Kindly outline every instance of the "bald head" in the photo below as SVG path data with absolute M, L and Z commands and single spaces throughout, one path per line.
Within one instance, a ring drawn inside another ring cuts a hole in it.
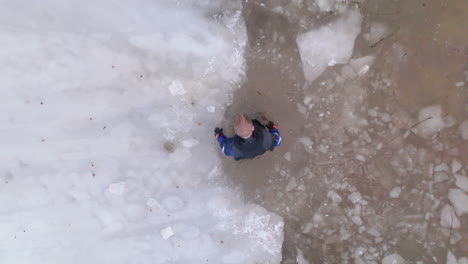
M 254 127 L 251 120 L 245 114 L 241 114 L 236 117 L 234 124 L 234 129 L 236 134 L 241 137 L 245 139 L 249 138 L 252 134 L 252 132 L 254 129 Z

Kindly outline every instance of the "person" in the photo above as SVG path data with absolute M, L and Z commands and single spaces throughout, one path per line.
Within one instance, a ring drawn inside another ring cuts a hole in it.
M 250 159 L 263 154 L 267 151 L 272 151 L 281 144 L 281 137 L 277 127 L 273 122 L 264 118 L 265 125 L 261 124 L 257 119 L 252 120 L 244 114 L 241 114 L 236 117 L 234 124 L 235 136 L 231 138 L 227 138 L 223 133 L 223 129 L 218 127 L 215 128 L 215 137 L 221 148 L 223 154 L 227 156 L 232 156 L 235 160 Z

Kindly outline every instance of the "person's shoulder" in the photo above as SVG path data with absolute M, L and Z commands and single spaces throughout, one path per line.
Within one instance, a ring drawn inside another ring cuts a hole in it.
M 267 128 L 256 119 L 254 119 L 253 121 L 252 119 L 252 124 L 253 124 L 255 128 L 261 129 L 265 129 Z

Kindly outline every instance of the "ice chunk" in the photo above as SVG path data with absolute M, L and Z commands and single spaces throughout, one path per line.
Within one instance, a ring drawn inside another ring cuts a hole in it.
M 360 216 L 353 215 L 352 217 L 351 215 L 351 221 L 355 224 L 359 226 L 360 226 L 364 223 L 363 222 Z
M 271 9 L 271 11 L 275 13 L 282 14 L 284 14 L 284 10 L 282 6 L 277 6 Z
M 468 257 L 462 257 L 458 259 L 459 264 L 468 264 Z
M 427 138 L 433 136 L 447 126 L 451 125 L 448 118 L 445 118 L 441 105 L 435 105 L 422 108 L 419 112 L 418 119 L 419 125 L 413 128 L 413 132 L 419 136 Z
M 186 93 L 186 90 L 185 90 L 183 85 L 180 80 L 174 80 L 169 86 L 168 88 L 171 94 L 171 95 L 175 96 L 178 95 L 182 95 Z
M 457 87 L 461 87 L 465 85 L 465 82 L 458 82 L 454 85 Z
M 366 232 L 371 235 L 375 237 L 380 237 L 381 235 L 379 231 L 374 227 L 371 228 L 366 231 Z
M 375 58 L 374 56 L 367 56 L 359 58 L 355 59 L 351 59 L 349 64 L 353 69 L 355 73 L 359 75 L 363 75 L 369 71 L 370 67 L 374 62 Z
M 405 264 L 406 262 L 401 256 L 395 253 L 388 255 L 383 258 L 382 260 L 382 264 Z
M 441 163 L 434 167 L 434 171 L 439 172 L 444 171 L 448 172 L 450 170 L 447 164 L 445 163 Z
M 440 220 L 441 218 L 440 222 L 441 226 L 447 228 L 451 228 L 451 227 L 455 229 L 460 228 L 460 222 L 453 209 L 450 205 L 446 204 L 441 211 Z
M 334 0 L 316 0 L 315 2 L 319 8 L 321 12 L 328 12 L 332 10 L 334 2 Z
M 366 160 L 364 156 L 359 154 L 355 156 L 356 159 L 360 161 L 365 162 Z
M 349 60 L 352 54 L 355 39 L 360 32 L 361 28 L 361 16 L 358 10 L 349 10 L 344 16 L 335 21 L 330 24 L 325 25 L 298 36 L 296 40 L 299 48 L 303 67 L 304 75 L 307 81 L 312 82 L 325 71 L 331 61 L 337 64 L 346 64 Z
M 454 255 L 451 250 L 448 250 L 447 255 L 446 264 L 459 264 L 459 263 Z
M 163 229 L 160 232 L 161 235 L 164 240 L 166 240 L 173 236 L 174 234 L 174 233 L 171 227 L 167 227 Z
M 291 152 L 286 152 L 283 156 L 285 160 L 290 161 L 291 161 L 292 157 L 291 156 Z
M 348 194 L 348 198 L 352 203 L 356 203 L 359 202 L 362 198 L 361 194 L 358 192 L 355 192 L 351 193 L 349 196 Z
M 459 189 L 450 189 L 448 195 L 448 197 L 456 212 L 458 216 L 461 216 L 467 213 L 468 213 L 468 195 L 461 190 Z
M 288 192 L 297 187 L 297 185 L 296 181 L 294 177 L 291 177 L 291 178 L 288 183 L 286 187 L 286 191 Z
M 374 109 L 368 109 L 368 110 L 367 112 L 369 116 L 373 117 L 377 117 L 378 115 L 377 111 Z
M 394 198 L 398 198 L 400 196 L 401 192 L 401 188 L 399 187 L 395 187 L 391 190 L 390 195 L 390 197 Z
M 461 136 L 463 140 L 468 140 L 468 119 L 465 120 L 460 124 L 458 129 Z
M 122 181 L 123 182 L 119 182 L 111 184 L 108 189 L 110 193 L 117 195 L 122 195 L 125 191 L 126 183 Z
M 302 137 L 298 139 L 299 142 L 303 144 L 304 144 L 305 147 L 310 148 L 314 145 L 314 142 L 308 137 Z
M 458 172 L 462 167 L 461 163 L 457 160 L 452 160 L 451 167 L 452 174 L 453 172 L 454 174 Z
M 297 264 L 310 264 L 310 262 L 305 259 L 302 251 L 298 248 L 297 249 L 297 256 L 296 260 Z
M 468 193 L 468 177 L 460 175 L 455 175 L 456 180 L 456 184 L 459 188 Z
M 445 172 L 436 172 L 434 175 L 434 183 L 437 183 L 445 181 L 449 179 L 449 177 L 447 173 Z
M 364 34 L 364 38 L 368 40 L 370 43 L 374 44 L 381 39 L 386 35 L 388 31 L 388 27 L 385 24 L 376 22 L 374 23 L 372 23 L 369 33 Z
M 381 117 L 381 120 L 385 123 L 389 123 L 391 120 L 391 118 L 389 114 L 387 113 L 383 113 Z
M 207 106 L 206 108 L 208 112 L 213 113 L 215 112 L 216 108 L 213 106 Z
M 332 199 L 331 200 L 335 203 L 340 203 L 342 200 L 341 196 L 335 191 L 334 190 L 330 190 L 328 193 L 328 197 Z

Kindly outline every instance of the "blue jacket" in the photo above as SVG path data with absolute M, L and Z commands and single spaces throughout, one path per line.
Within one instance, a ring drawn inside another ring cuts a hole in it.
M 273 149 L 281 144 L 281 137 L 279 132 L 276 126 L 271 129 L 266 128 L 264 125 L 260 124 L 257 120 L 253 120 L 254 130 L 251 137 L 247 139 L 244 139 L 236 135 L 232 138 L 228 138 L 222 134 L 219 135 L 217 140 L 221 148 L 223 154 L 227 156 L 233 156 L 235 160 L 251 158 L 261 155 L 268 150 L 273 152 Z

